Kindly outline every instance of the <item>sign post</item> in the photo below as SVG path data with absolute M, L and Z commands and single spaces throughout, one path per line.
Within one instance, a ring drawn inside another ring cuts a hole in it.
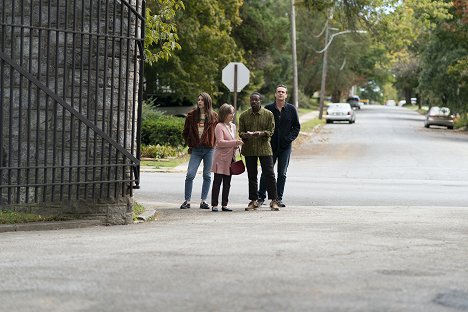
M 233 97 L 234 95 L 233 105 L 236 113 L 237 109 L 237 92 L 240 92 L 249 82 L 250 72 L 244 64 L 239 62 L 231 62 L 223 69 L 222 74 L 222 81 L 230 91 L 230 92 L 234 92 Z M 234 123 L 236 123 L 236 114 L 234 117 Z

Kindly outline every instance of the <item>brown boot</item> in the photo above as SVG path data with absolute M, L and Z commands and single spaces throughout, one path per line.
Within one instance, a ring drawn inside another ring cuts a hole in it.
M 272 211 L 279 211 L 280 209 L 279 204 L 278 206 L 277 200 L 272 200 L 270 203 L 270 207 Z
M 258 207 L 257 201 L 254 200 L 250 202 L 245 210 L 248 211 L 256 210 Z

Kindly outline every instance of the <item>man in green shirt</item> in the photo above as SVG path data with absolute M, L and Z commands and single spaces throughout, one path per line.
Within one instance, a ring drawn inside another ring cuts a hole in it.
M 239 136 L 244 142 L 242 149 L 242 153 L 245 157 L 246 166 L 248 175 L 249 187 L 249 196 L 250 202 L 245 210 L 256 210 L 258 207 L 258 160 L 260 162 L 268 193 L 269 199 L 271 199 L 270 208 L 275 211 L 279 210 L 277 199 L 277 188 L 273 165 L 272 150 L 270 143 L 270 139 L 273 134 L 275 126 L 273 113 L 265 109 L 261 106 L 261 94 L 255 91 L 250 97 L 250 109 L 242 113 L 239 118 Z

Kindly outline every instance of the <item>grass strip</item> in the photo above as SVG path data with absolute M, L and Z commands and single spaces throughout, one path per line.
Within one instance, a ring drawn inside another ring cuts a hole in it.
M 140 215 L 145 211 L 145 207 L 139 203 L 137 202 L 135 202 L 133 206 L 133 220 L 136 221 L 139 215 Z
M 0 211 L 0 224 L 8 224 L 27 223 L 34 222 L 55 221 L 59 221 L 70 220 L 70 219 L 62 216 L 58 216 L 50 215 L 47 216 L 30 213 L 17 212 L 11 211 Z

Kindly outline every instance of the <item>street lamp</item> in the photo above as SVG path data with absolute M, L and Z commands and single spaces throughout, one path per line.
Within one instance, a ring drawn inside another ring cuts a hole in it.
M 323 53 L 322 73 L 321 82 L 320 96 L 319 105 L 319 114 L 318 119 L 322 119 L 323 115 L 323 111 L 325 92 L 326 81 L 327 65 L 327 61 L 328 49 L 333 40 L 336 36 L 348 33 L 368 33 L 364 30 L 347 30 L 332 34 L 328 40 L 329 30 L 332 30 L 332 28 L 328 27 L 328 20 L 325 30 L 325 40 L 326 44 L 324 48 L 316 53 Z

